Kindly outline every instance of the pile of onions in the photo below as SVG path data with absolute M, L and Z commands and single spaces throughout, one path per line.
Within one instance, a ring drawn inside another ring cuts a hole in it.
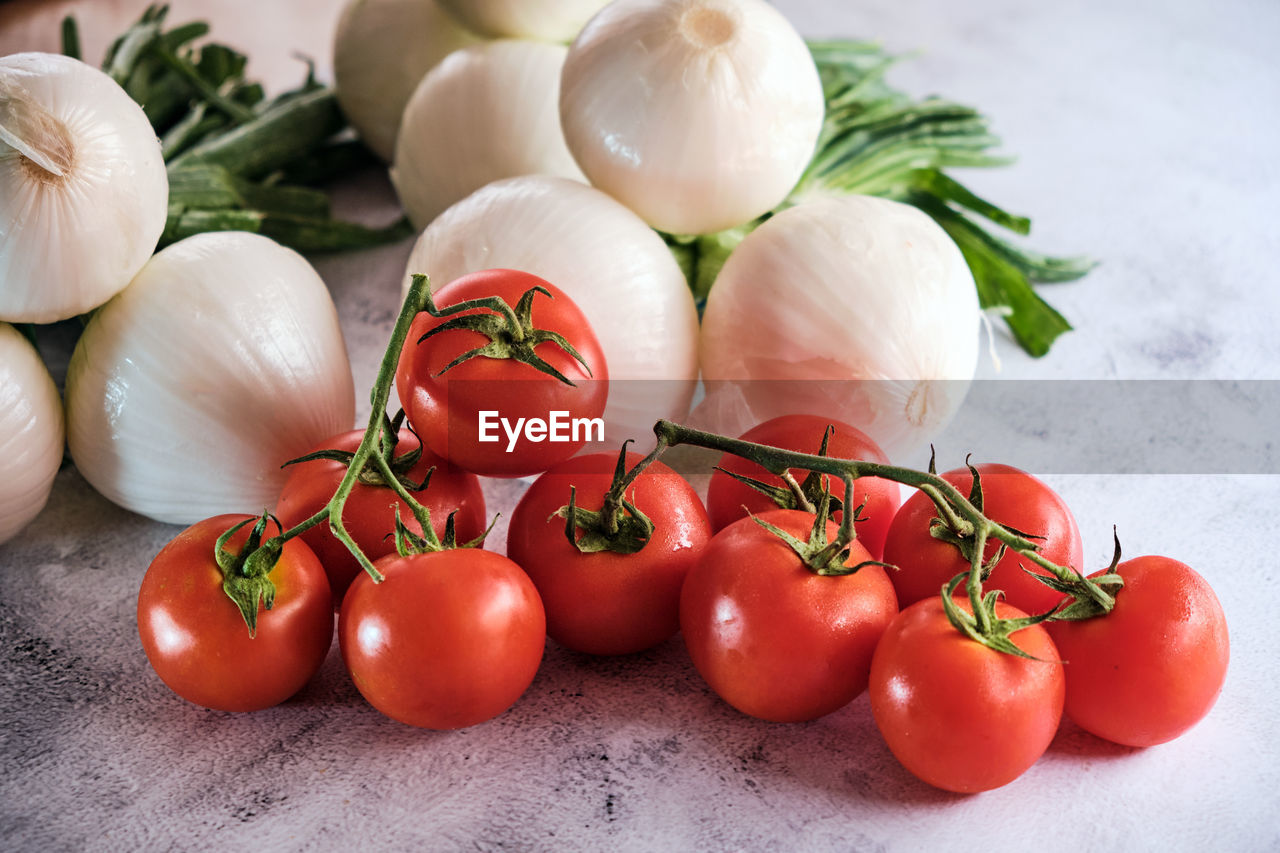
M 273 506 L 285 479 L 281 464 L 305 453 L 322 440 L 350 428 L 354 419 L 354 386 L 336 312 L 324 283 L 303 257 L 265 237 L 241 232 L 219 232 L 196 235 L 158 252 L 121 294 L 95 313 L 73 352 L 66 383 L 67 430 L 71 455 L 82 474 L 104 496 L 126 508 L 161 521 L 186 524 L 213 515 Z
M 48 323 L 76 316 L 99 306 L 125 287 L 154 251 L 167 217 L 168 183 L 160 145 L 142 109 L 106 74 L 70 57 L 39 53 L 22 53 L 0 58 L 0 321 Z
M 492 183 L 447 210 L 428 227 L 415 245 L 407 267 L 406 288 L 409 274 L 426 273 L 437 288 L 464 274 L 490 268 L 520 269 L 546 279 L 568 294 L 584 312 L 600 340 L 609 367 L 610 393 L 605 413 L 607 442 L 614 444 L 628 438 L 647 441 L 656 418 L 681 418 L 687 413 L 696 382 L 698 318 L 686 281 L 662 239 L 631 211 L 602 192 L 575 181 L 547 176 L 526 176 Z
M 9 540 L 41 511 L 47 500 L 62 459 L 64 440 L 62 405 L 55 385 L 34 347 L 11 325 L 0 323 L 0 543 Z
M 703 316 L 700 363 L 709 394 L 697 417 L 703 426 L 733 434 L 780 414 L 806 412 L 843 420 L 867 432 L 891 457 L 917 449 L 943 427 L 963 400 L 976 369 L 981 316 L 972 276 L 959 249 L 934 221 L 914 207 L 881 198 L 848 196 L 809 200 L 768 219 L 736 248 L 716 280 Z
M 560 76 L 567 49 L 560 45 L 529 41 L 501 40 L 456 51 L 425 76 L 406 105 L 391 176 L 410 220 L 421 229 L 451 205 L 493 180 L 529 174 L 545 174 L 585 180 L 565 145 L 559 122 L 558 99 Z

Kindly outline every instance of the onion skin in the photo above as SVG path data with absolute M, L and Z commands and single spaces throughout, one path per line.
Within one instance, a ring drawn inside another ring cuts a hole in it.
M 561 119 L 567 145 L 592 184 L 620 200 L 656 228 L 678 234 L 707 234 L 741 225 L 781 204 L 813 158 L 826 107 L 818 71 L 806 44 L 780 12 L 762 0 L 616 0 L 592 19 L 571 46 L 562 77 Z
M 0 544 L 11 539 L 40 513 L 46 503 L 63 456 L 64 434 L 62 404 L 54 383 L 34 347 L 12 326 L 0 323 Z
M 447 208 L 494 180 L 529 174 L 549 174 L 586 182 L 564 142 L 559 122 L 558 99 L 560 76 L 567 47 L 530 41 L 502 40 L 455 51 L 424 77 L 405 108 L 391 177 L 411 221 L 421 229 Z
M 384 161 L 392 161 L 398 132 L 406 103 L 423 77 L 452 51 L 480 42 L 482 37 L 468 30 L 434 0 L 350 0 L 344 8 L 335 34 L 334 51 L 335 92 L 340 106 L 365 143 Z
M 159 141 L 141 108 L 106 74 L 73 58 L 41 53 L 22 53 L 0 58 L 0 116 L 15 145 L 19 139 L 44 151 L 58 151 L 62 175 L 46 171 L 0 137 L 0 321 L 49 324 L 90 311 L 122 290 L 152 254 L 164 228 L 167 212 L 168 182 Z
M 661 238 L 628 209 L 600 191 L 569 179 L 546 176 L 525 176 L 492 183 L 447 210 L 424 231 L 410 255 L 405 282 L 415 273 L 428 274 L 435 290 L 465 274 L 491 268 L 517 269 L 537 275 L 561 289 L 582 309 L 601 344 L 609 367 L 610 389 L 605 414 L 605 444 L 615 449 L 623 438 L 649 441 L 654 421 L 661 417 L 680 419 L 687 414 L 697 379 L 698 313 L 684 277 Z
M 891 459 L 915 450 L 933 438 L 960 405 L 977 366 L 980 312 L 972 277 L 959 249 L 931 218 L 909 205 L 872 196 L 809 199 L 767 220 L 735 249 L 713 286 L 702 319 L 701 366 L 709 397 L 696 421 L 710 430 L 729 434 L 781 414 L 812 413 L 845 421 L 869 434 Z
M 160 521 L 185 524 L 225 512 L 258 510 L 274 505 L 288 473 L 279 467 L 329 436 L 351 429 L 354 418 L 354 385 L 335 309 L 322 280 L 301 256 L 264 237 L 241 232 L 213 232 L 185 239 L 156 254 L 125 291 L 96 313 L 76 346 L 68 369 L 66 399 L 70 452 L 82 474 L 100 493 L 121 506 Z
M 440 4 L 475 31 L 496 38 L 508 37 L 555 42 L 567 42 L 577 34 L 590 17 L 607 4 L 608 0 L 440 0 Z

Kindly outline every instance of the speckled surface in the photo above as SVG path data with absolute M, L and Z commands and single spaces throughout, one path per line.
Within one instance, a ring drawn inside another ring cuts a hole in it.
M 1196 566 L 1220 593 L 1232 633 L 1232 665 L 1219 704 L 1202 724 L 1176 742 L 1143 751 L 1110 746 L 1066 724 L 1042 761 L 1007 788 L 968 798 L 940 793 L 899 768 L 875 731 L 865 697 L 825 719 L 802 725 L 767 724 L 741 716 L 713 697 L 692 668 L 678 638 L 650 652 L 621 659 L 591 659 L 551 646 L 533 686 L 510 711 L 486 724 L 452 734 L 418 731 L 388 720 L 366 705 L 345 676 L 335 647 L 315 680 L 285 706 L 239 716 L 199 709 L 172 695 L 152 673 L 137 642 L 134 602 L 145 565 L 176 530 L 114 508 L 69 468 L 60 473 L 50 505 L 32 526 L 0 551 L 0 847 L 7 850 L 330 849 L 860 850 L 1078 849 L 1274 850 L 1280 846 L 1277 659 L 1268 611 L 1280 603 L 1274 547 L 1280 476 L 1064 475 L 1049 478 L 1079 515 L 1090 565 L 1105 565 L 1115 522 L 1130 554 L 1163 552 Z M 1280 7 L 1271 0 L 1161 3 L 1138 0 L 1045 4 L 1003 0 L 844 3 L 831 0 L 778 0 L 807 36 L 879 36 L 891 49 L 926 51 L 894 72 L 898 84 L 983 105 L 1020 161 L 1016 168 L 971 177 L 975 190 L 1036 217 L 1037 246 L 1097 254 L 1105 263 L 1082 284 L 1054 287 L 1048 296 L 1077 326 L 1045 360 L 1031 361 L 998 335 L 1001 372 L 984 360 L 984 377 L 1279 379 L 1280 231 L 1274 225 L 1280 72 L 1271 50 L 1280 37 Z M 358 388 L 368 388 L 395 311 L 407 245 L 318 262 L 341 312 Z M 520 484 L 489 483 L 490 508 L 509 513 Z M 384 191 L 373 181 L 347 192 L 366 201 Z M 501 520 L 491 542 L 499 548 L 506 534 Z

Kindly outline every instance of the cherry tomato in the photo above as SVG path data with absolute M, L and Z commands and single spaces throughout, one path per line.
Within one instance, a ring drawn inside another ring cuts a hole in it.
M 940 596 L 933 596 L 903 610 L 885 632 L 872 660 L 869 693 L 873 717 L 889 748 L 906 769 L 929 784 L 952 792 L 971 793 L 1000 787 L 1019 777 L 1043 754 L 1057 731 L 1063 708 L 1064 670 L 1048 632 L 1039 624 L 1013 633 L 1011 639 L 1037 661 L 998 652 L 965 636 L 948 621 Z M 1001 619 L 1020 618 L 1026 614 L 1000 601 L 994 613 Z M 954 599 L 967 612 L 973 612 L 966 599 Z
M 552 516 L 569 501 L 571 487 L 576 488 L 575 506 L 599 511 L 613 478 L 617 454 L 605 453 L 572 458 L 551 469 L 532 484 L 513 511 L 508 532 L 508 555 L 530 575 L 546 607 L 549 636 L 565 647 L 590 654 L 625 654 L 649 648 L 671 637 L 678 630 L 680 592 L 685 576 L 711 535 L 710 522 L 694 489 L 666 465 L 655 461 L 638 476 L 625 495 L 655 526 L 648 542 L 638 553 L 622 554 L 607 550 L 582 554 L 565 537 L 565 519 Z M 626 455 L 629 469 L 642 458 L 637 454 Z
M 1083 560 L 1083 549 L 1078 525 L 1066 503 L 1041 480 L 1016 468 L 1000 464 L 977 464 L 982 489 L 984 514 L 995 521 L 1036 537 L 1042 555 L 1054 563 L 1079 568 Z M 930 535 L 930 521 L 938 514 L 935 506 L 924 493 L 915 493 L 902 505 L 889 527 L 883 559 L 899 568 L 890 574 L 903 609 L 924 598 L 939 595 L 943 584 L 970 567 L 957 548 Z M 1008 550 L 983 586 L 1004 591 L 1006 601 L 1027 613 L 1042 613 L 1057 605 L 1062 595 L 1023 571 L 1023 566 L 1040 574 L 1048 574 L 1014 552 Z M 946 472 L 941 476 L 967 497 L 972 484 L 972 476 L 967 467 Z M 985 557 L 992 558 L 999 547 L 994 539 L 986 544 Z
M 311 550 L 296 538 L 286 543 L 275 567 L 268 574 L 276 589 L 273 607 L 258 613 L 255 637 L 251 638 L 240 611 L 223 590 L 223 575 L 215 560 L 215 543 L 222 534 L 241 521 L 250 520 L 225 546 L 234 554 L 250 533 L 252 518 L 244 515 L 222 515 L 200 521 L 182 532 L 160 551 L 146 571 L 138 597 L 137 616 L 140 639 L 152 667 L 168 687 L 187 701 L 212 709 L 230 711 L 260 710 L 279 704 L 297 692 L 319 668 L 330 646 L 334 627 L 331 596 L 323 568 Z M 266 536 L 280 531 L 270 524 Z
M 1120 563 L 1117 569 L 1125 584 L 1115 594 L 1115 606 L 1109 614 L 1085 620 L 1049 623 L 1049 629 L 1066 664 L 1066 714 L 1083 729 L 1108 740 L 1125 745 L 1143 747 L 1166 742 L 1184 733 L 1208 713 L 1223 686 L 1229 657 L 1228 631 L 1221 605 L 1208 583 L 1188 565 L 1163 556 L 1144 556 Z
M 881 635 L 898 610 L 892 586 L 882 568 L 872 564 L 846 576 L 822 576 L 811 571 L 785 542 L 750 518 L 743 518 L 714 535 L 686 579 L 681 596 L 680 622 L 687 648 L 698 671 L 717 694 L 740 711 L 765 720 L 787 722 L 810 720 L 837 710 L 866 689 L 872 654 Z M 756 516 L 807 542 L 815 516 L 795 510 L 775 510 Z M 847 566 L 871 559 L 864 547 L 852 542 Z M 838 526 L 828 522 L 828 535 L 834 537 Z
M 778 417 L 759 424 L 740 437 L 744 440 L 799 452 L 817 454 L 828 426 L 835 428 L 828 442 L 827 455 L 833 457 L 887 463 L 888 459 L 878 445 L 861 431 L 843 422 L 806 414 L 792 414 Z M 756 463 L 726 453 L 716 465 L 721 469 L 714 472 L 707 492 L 707 508 L 714 530 L 718 531 L 740 518 L 779 508 L 773 500 L 730 476 L 725 471 L 781 487 L 785 484 Z M 865 476 L 854 481 L 854 507 L 863 507 L 855 526 L 857 538 L 875 560 L 881 558 L 887 530 L 901 500 L 897 483 Z M 827 490 L 840 500 L 844 499 L 844 482 L 839 478 L 828 476 L 823 479 Z M 801 484 L 810 472 L 800 469 L 791 469 L 792 476 Z M 831 517 L 838 522 L 842 515 L 836 511 Z
M 535 587 L 518 565 L 501 555 L 478 549 L 458 549 L 426 554 L 385 556 L 375 564 L 386 580 L 376 585 L 368 574 L 358 575 L 344 599 L 339 618 L 339 639 L 344 662 L 357 688 L 374 707 L 387 716 L 410 725 L 434 729 L 455 729 L 482 723 L 509 708 L 529 686 L 540 663 L 545 642 L 545 613 Z
M 424 335 L 454 318 L 435 318 L 424 312 L 414 320 L 397 369 L 397 390 L 410 422 L 433 452 L 466 470 L 486 476 L 513 477 L 539 473 L 576 453 L 587 441 L 600 437 L 602 429 L 589 422 L 602 416 L 608 392 L 608 372 L 602 350 L 584 314 L 568 296 L 541 278 L 524 272 L 498 269 L 468 274 L 439 289 L 434 298 L 439 309 L 475 299 L 499 296 L 515 309 L 524 293 L 539 286 L 551 294 L 533 296 L 531 316 L 534 328 L 560 333 L 581 356 L 590 370 L 552 341 L 537 343 L 532 352 L 570 381 L 572 385 L 515 359 L 477 356 L 450 367 L 455 358 L 491 342 L 483 333 L 466 329 L 451 329 L 421 341 Z M 501 316 L 498 312 L 478 307 L 462 313 Z
M 486 507 L 478 477 L 448 464 L 424 447 L 420 459 L 401 475 L 413 483 L 420 483 L 434 467 L 426 490 L 414 493 L 416 499 L 431 511 L 432 526 L 438 535 L 443 535 L 448 515 L 456 510 L 455 529 L 458 542 L 467 542 L 483 534 L 486 524 Z M 370 561 L 395 552 L 394 532 L 397 506 L 406 528 L 421 535 L 421 527 L 389 486 L 357 481 L 347 500 L 342 517 L 347 530 Z M 277 516 L 287 529 L 314 515 L 330 501 L 347 470 L 339 461 L 320 459 L 292 465 L 277 506 Z M 329 578 L 335 608 L 341 605 L 342 596 L 362 568 L 348 549 L 332 535 L 326 522 L 305 531 L 300 538 L 309 545 L 319 558 Z M 325 449 L 354 452 L 364 438 L 362 429 L 329 438 L 309 452 Z M 395 455 L 416 449 L 418 441 L 410 431 L 401 429 Z

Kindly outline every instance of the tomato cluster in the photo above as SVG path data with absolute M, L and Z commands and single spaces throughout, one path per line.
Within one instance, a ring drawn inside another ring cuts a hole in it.
M 312 677 L 331 644 L 335 606 L 341 655 L 356 687 L 377 710 L 404 723 L 442 730 L 474 725 L 507 710 L 534 681 L 548 636 L 567 649 L 615 656 L 647 649 L 680 632 L 693 664 L 714 692 L 741 712 L 778 723 L 809 720 L 834 712 L 865 691 L 884 742 L 909 771 L 932 785 L 959 792 L 983 791 L 1015 780 L 1044 753 L 1065 713 L 1082 728 L 1118 743 L 1144 747 L 1175 738 L 1208 713 L 1224 681 L 1229 645 L 1223 612 L 1207 582 L 1187 566 L 1164 557 L 1139 557 L 1096 575 L 1095 614 L 1063 593 L 1065 578 L 1015 551 L 944 520 L 939 488 L 953 503 L 1033 542 L 1036 560 L 1077 570 L 1083 558 L 1079 530 L 1069 508 L 1043 481 L 1004 465 L 981 465 L 948 472 L 899 507 L 897 477 L 877 446 L 853 426 L 794 415 L 763 423 L 743 437 L 784 454 L 768 467 L 726 454 L 712 479 L 705 506 L 690 484 L 653 454 L 573 454 L 560 446 L 511 462 L 463 435 L 461 423 L 490 407 L 555 405 L 583 415 L 604 411 L 607 371 L 590 328 L 567 296 L 525 273 L 492 271 L 443 287 L 401 351 L 397 376 L 410 427 L 386 421 L 372 450 L 360 431 L 335 437 L 295 464 L 272 522 L 220 515 L 185 530 L 154 559 L 139 593 L 138 622 L 144 649 L 161 679 L 183 698 L 214 709 L 253 710 L 284 701 Z M 506 556 L 456 542 L 483 538 L 485 510 L 477 474 L 505 476 L 524 471 L 539 473 L 511 516 Z M 857 477 L 848 491 L 828 464 L 804 454 L 861 460 L 880 476 Z M 281 523 L 300 532 L 272 550 L 273 536 Z M 327 512 L 332 497 L 346 489 L 340 523 Z M 475 375 L 504 372 L 510 380 L 472 385 Z M 361 566 L 345 539 L 374 563 Z M 366 450 L 364 469 L 348 471 Z

